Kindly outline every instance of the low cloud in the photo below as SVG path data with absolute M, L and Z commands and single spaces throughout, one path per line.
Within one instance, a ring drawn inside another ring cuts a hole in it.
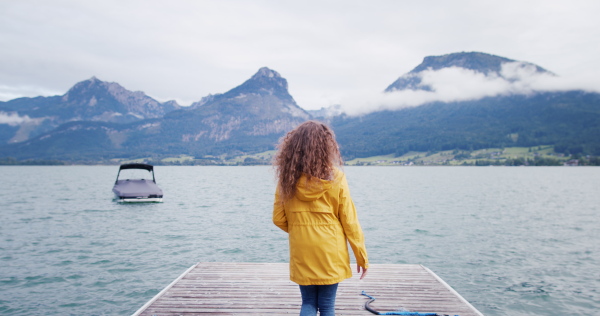
M 438 70 L 428 70 L 412 75 L 421 78 L 420 88 L 426 88 L 426 90 L 413 90 L 407 89 L 384 93 L 357 92 L 353 95 L 344 97 L 340 101 L 342 111 L 349 115 L 360 115 L 383 110 L 395 110 L 409 107 L 413 107 L 432 102 L 452 102 L 476 100 L 487 97 L 522 94 L 532 94 L 538 92 L 580 90 L 598 92 L 591 83 L 583 78 L 573 79 L 559 77 L 549 72 L 540 72 L 534 65 L 517 62 L 503 64 L 500 73 L 493 72 L 486 74 L 463 68 L 455 67 L 445 68 Z
M 8 112 L 10 113 L 0 111 L 0 124 L 7 124 L 11 126 L 16 126 L 25 123 L 33 121 L 28 115 L 20 116 L 17 113 L 13 112 Z

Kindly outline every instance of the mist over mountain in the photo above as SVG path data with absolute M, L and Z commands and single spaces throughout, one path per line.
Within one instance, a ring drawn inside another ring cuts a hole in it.
M 0 103 L 0 139 L 9 145 L 0 146 L 0 157 L 14 157 L 18 159 L 50 159 L 104 161 L 115 158 L 170 157 L 185 154 L 196 157 L 225 155 L 230 156 L 273 150 L 280 137 L 303 121 L 313 118 L 328 121 L 335 130 L 345 159 L 386 154 L 400 155 L 412 151 L 468 150 L 519 146 L 524 147 L 552 145 L 556 151 L 568 154 L 600 154 L 600 94 L 572 88 L 554 74 L 534 64 L 477 52 L 425 57 L 424 61 L 410 72 L 401 76 L 384 90 L 324 109 L 308 112 L 299 107 L 289 93 L 287 80 L 274 70 L 264 67 L 243 83 L 223 93 L 211 94 L 187 107 L 180 107 L 174 102 L 159 103 L 140 92 L 129 92 L 116 83 L 107 83 L 94 78 L 78 83 L 62 96 L 17 99 Z
M 431 56 L 425 57 L 422 63 L 409 72 L 401 76 L 382 92 L 374 91 L 364 94 L 358 94 L 349 96 L 341 102 L 344 112 L 348 115 L 362 115 L 373 112 L 385 110 L 394 110 L 421 105 L 434 102 L 455 102 L 476 100 L 488 97 L 500 97 L 514 95 L 529 95 L 540 92 L 550 92 L 580 90 L 586 85 L 571 78 L 563 78 L 532 63 L 512 60 L 507 58 L 479 52 L 463 52 L 437 56 Z
M 422 63 L 387 87 L 383 93 L 370 97 L 368 106 L 352 108 L 343 115 L 330 118 L 347 157 L 362 157 L 394 153 L 400 155 L 413 151 L 471 150 L 484 148 L 527 147 L 545 144 L 555 145 L 556 150 L 566 153 L 585 153 L 600 154 L 600 143 L 595 136 L 600 134 L 600 94 L 575 89 L 570 91 L 568 86 L 562 86 L 556 75 L 534 64 L 478 52 L 462 53 L 425 57 Z
M 543 75 L 549 75 L 553 76 L 553 74 L 539 66 L 526 62 L 515 61 L 507 58 L 479 52 L 463 52 L 437 56 L 429 56 L 424 58 L 423 62 L 408 73 L 400 77 L 386 88 L 384 92 L 390 92 L 406 90 L 416 90 L 435 91 L 436 87 L 428 76 L 439 71 L 454 68 L 472 71 L 467 73 L 475 74 L 478 73 L 485 75 L 486 77 L 501 78 L 507 81 L 517 81 L 522 79 L 518 74 Z
M 392 154 L 400 155 L 413 151 L 471 150 L 520 146 L 554 145 L 556 151 L 567 154 L 587 154 L 600 155 L 600 142 L 597 137 L 600 133 L 600 93 L 582 90 L 575 82 L 563 81 L 556 75 L 537 65 L 483 53 L 472 52 L 425 57 L 424 61 L 410 72 L 400 77 L 382 92 L 353 97 L 342 104 L 310 113 L 330 122 L 338 136 L 342 151 L 346 158 L 365 157 Z
M 557 152 L 568 154 L 585 154 L 600 155 L 600 141 L 597 136 L 600 135 L 600 94 L 580 91 L 548 92 L 527 95 L 515 95 L 483 98 L 478 100 L 453 102 L 435 102 L 403 109 L 374 112 L 359 117 L 341 116 L 332 118 L 331 124 L 336 132 L 343 152 L 346 158 L 365 157 L 390 154 L 401 155 L 412 151 L 421 152 L 434 152 L 446 150 L 462 150 L 469 151 L 486 148 L 529 147 L 544 145 L 554 145 Z

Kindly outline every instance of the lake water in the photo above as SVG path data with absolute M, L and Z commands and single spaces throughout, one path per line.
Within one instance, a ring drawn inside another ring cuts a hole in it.
M 0 315 L 130 315 L 192 265 L 199 261 L 226 262 L 287 262 L 287 236 L 271 223 L 274 176 L 271 167 L 156 167 L 157 182 L 165 193 L 164 204 L 123 205 L 113 202 L 111 189 L 119 167 L 113 166 L 2 166 L 0 172 Z M 419 263 L 431 269 L 486 315 L 592 315 L 600 311 L 600 167 L 344 167 L 365 235 L 371 263 Z

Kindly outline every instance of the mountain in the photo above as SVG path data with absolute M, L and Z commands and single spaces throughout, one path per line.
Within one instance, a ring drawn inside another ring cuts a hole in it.
M 388 154 L 401 155 L 411 151 L 432 152 L 457 149 L 470 151 L 484 148 L 529 147 L 544 145 L 554 145 L 556 151 L 571 154 L 585 154 L 600 155 L 600 141 L 597 136 L 600 135 L 600 94 L 580 91 L 550 92 L 529 95 L 516 95 L 497 97 L 490 97 L 478 100 L 446 103 L 437 102 L 400 110 L 375 112 L 359 117 L 340 116 L 335 118 L 331 123 L 335 131 L 343 152 L 346 158 L 365 157 Z
M 279 138 L 299 123 L 317 116 L 327 120 L 335 131 L 342 153 L 346 159 L 386 154 L 401 155 L 410 151 L 470 150 L 519 146 L 526 147 L 553 145 L 556 151 L 568 154 L 600 155 L 600 94 L 576 90 L 572 91 L 512 90 L 483 97 L 459 99 L 452 101 L 431 101 L 421 105 L 392 110 L 382 110 L 359 116 L 340 115 L 340 108 L 336 106 L 309 113 L 300 108 L 289 93 L 287 81 L 277 72 L 265 67 L 240 85 L 224 93 L 206 96 L 191 106 L 168 111 L 162 117 L 158 115 L 126 123 L 93 120 L 110 110 L 122 114 L 127 103 L 123 101 L 111 108 L 107 100 L 118 100 L 108 88 L 92 79 L 74 87 L 64 96 L 11 101 L 10 105 L 21 110 L 17 113 L 4 109 L 0 133 L 20 131 L 28 124 L 39 126 L 51 121 L 35 114 L 41 108 L 71 107 L 71 118 L 91 118 L 87 121 L 71 120 L 30 139 L 0 147 L 0 157 L 13 157 L 19 159 L 46 159 L 104 161 L 113 158 L 170 157 L 185 154 L 197 157 L 208 156 L 235 156 L 244 153 L 255 153 L 273 149 Z M 557 76 L 539 66 L 488 54 L 472 52 L 425 57 L 424 61 L 410 72 L 402 76 L 386 89 L 386 94 L 411 95 L 413 90 L 421 94 L 435 94 L 437 86 L 426 80 L 434 72 L 468 73 L 470 80 L 500 80 L 504 84 L 518 83 L 525 77 L 513 76 L 507 70 L 528 74 Z M 126 110 L 144 117 L 152 115 L 154 111 Z M 94 112 L 89 103 L 100 104 L 105 104 L 104 110 Z M 151 105 L 144 105 L 141 109 L 150 109 Z
M 259 152 L 272 149 L 274 145 L 284 133 L 300 123 L 310 118 L 309 114 L 298 106 L 288 91 L 287 81 L 278 73 L 265 67 L 261 69 L 247 81 L 225 93 L 204 98 L 193 106 L 172 111 L 160 118 L 142 120 L 127 124 L 81 121 L 64 124 L 52 131 L 27 141 L 5 147 L 10 156 L 21 158 L 43 157 L 47 159 L 107 159 L 117 157 L 132 157 L 183 154 L 198 156 L 210 154 L 217 155 L 225 153 Z
M 406 74 L 400 77 L 386 88 L 384 92 L 391 92 L 401 90 L 431 90 L 430 86 L 422 84 L 422 77 L 425 72 L 430 71 L 436 71 L 442 69 L 455 67 L 470 70 L 487 75 L 495 75 L 504 79 L 503 69 L 503 65 L 514 63 L 518 63 L 517 67 L 524 68 L 529 67 L 533 68 L 535 72 L 553 75 L 552 73 L 538 66 L 531 63 L 512 60 L 507 58 L 479 52 L 462 52 L 460 53 L 455 53 L 439 56 L 429 56 L 425 57 L 422 63 Z
M 394 153 L 398 155 L 413 151 L 467 150 L 521 146 L 555 145 L 555 150 L 566 153 L 579 153 L 600 155 L 600 140 L 596 139 L 600 132 L 600 94 L 581 91 L 551 92 L 528 91 L 527 93 L 507 93 L 470 100 L 449 102 L 431 102 L 414 107 L 374 112 L 359 117 L 341 116 L 335 117 L 332 122 L 346 158 L 361 157 Z M 385 93 L 394 93 L 406 90 L 421 90 L 433 92 L 436 88 L 425 84 L 421 80 L 426 72 L 456 68 L 482 74 L 487 78 L 499 78 L 512 83 L 522 78 L 508 75 L 507 66 L 514 70 L 528 70 L 524 73 L 556 75 L 536 65 L 478 52 L 462 53 L 425 57 L 422 63 L 387 87 Z
M 284 133 L 300 123 L 310 118 L 309 114 L 299 107 L 289 93 L 287 81 L 278 73 L 268 68 L 264 67 L 249 79 L 240 85 L 222 94 L 213 95 L 192 105 L 190 109 L 184 109 L 168 113 L 160 122 L 160 127 L 156 127 L 160 132 L 158 138 L 168 142 L 187 153 L 196 155 L 211 154 L 219 154 L 225 152 L 254 152 L 272 149 L 280 136 Z
M 164 116 L 168 118 L 186 116 L 195 113 L 205 117 L 208 113 L 216 113 L 239 118 L 245 121 L 252 119 L 277 121 L 281 119 L 286 120 L 290 117 L 297 118 L 305 120 L 309 118 L 308 113 L 298 106 L 292 96 L 289 94 L 287 80 L 278 73 L 268 68 L 262 67 L 249 79 L 240 85 L 223 94 L 211 95 L 202 99 L 200 102 L 193 103 L 189 110 L 176 111 Z M 278 132 L 285 131 L 278 128 Z
M 82 120 L 124 123 L 151 118 L 158 118 L 171 111 L 180 108 L 176 102 L 172 101 L 164 103 L 160 103 L 140 91 L 133 92 L 125 89 L 117 83 L 101 81 L 94 77 L 91 79 L 78 83 L 69 90 L 61 99 L 60 109 L 68 109 L 72 113 L 66 116 L 71 121 Z M 60 114 L 64 114 L 64 111 L 59 111 Z
M 93 76 L 92 78 L 75 84 L 68 92 L 61 96 L 26 98 L 20 98 L 0 103 L 0 115 L 12 118 L 12 124 L 0 124 L 0 143 L 14 143 L 23 141 L 51 130 L 66 122 L 77 121 L 92 121 L 122 123 L 127 123 L 146 119 L 163 117 L 166 113 L 181 108 L 175 101 L 161 103 L 139 91 L 134 92 L 127 90 L 117 83 L 102 81 Z

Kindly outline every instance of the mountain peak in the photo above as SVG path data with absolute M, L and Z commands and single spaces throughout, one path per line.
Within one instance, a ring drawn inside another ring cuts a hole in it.
M 387 92 L 402 90 L 431 90 L 431 87 L 422 84 L 422 76 L 425 71 L 436 71 L 447 68 L 460 68 L 465 69 L 486 75 L 495 75 L 499 77 L 503 77 L 502 72 L 505 64 L 516 63 L 518 68 L 530 68 L 537 73 L 553 74 L 541 67 L 531 63 L 527 62 L 518 61 L 495 55 L 479 52 L 460 52 L 437 56 L 428 56 L 424 58 L 422 63 L 409 72 L 400 77 L 384 91 Z
M 246 119 L 250 117 L 268 121 L 267 125 L 279 132 L 294 126 L 298 121 L 309 119 L 309 114 L 299 107 L 287 89 L 287 81 L 277 72 L 266 67 L 261 67 L 252 77 L 236 87 L 222 94 L 210 95 L 195 103 L 190 107 L 199 115 L 204 115 L 201 113 L 212 113 L 210 114 L 220 113 L 214 117 L 235 117 L 235 120 L 242 118 Z M 187 112 L 182 111 L 171 114 L 171 118 Z M 274 126 L 282 122 L 291 122 L 295 123 L 290 125 L 286 123 L 282 125 Z
M 92 76 L 90 79 L 84 80 L 77 83 L 71 88 L 71 90 L 76 87 L 89 87 L 102 85 L 111 84 L 117 84 L 115 83 L 110 83 L 103 81 L 99 79 L 95 76 Z
M 288 94 L 288 87 L 287 80 L 284 78 L 277 72 L 273 70 L 266 67 L 262 67 L 262 68 L 248 80 L 241 86 L 251 87 L 251 86 L 255 88 L 260 87 L 261 90 L 267 90 L 274 94 L 277 90 L 280 93 Z
M 511 62 L 515 62 L 515 60 L 480 52 L 460 52 L 458 53 L 454 53 L 437 56 L 426 56 L 421 64 L 415 68 L 409 73 L 417 73 L 428 69 L 435 70 L 452 67 L 458 67 L 477 71 L 487 73 L 491 71 L 499 72 L 503 63 Z
M 75 98 L 78 96 L 83 96 L 87 97 L 88 94 L 109 93 L 108 91 L 126 91 L 123 87 L 118 84 L 113 82 L 111 83 L 100 80 L 94 76 L 92 78 L 77 83 L 63 95 L 63 100 L 66 101 Z
M 262 77 L 271 78 L 282 78 L 280 74 L 277 72 L 268 68 L 269 67 L 261 67 L 255 75 L 253 75 L 251 79 L 257 79 Z
M 248 94 L 267 95 L 274 95 L 278 97 L 295 103 L 289 94 L 287 80 L 284 78 L 277 72 L 266 67 L 262 67 L 252 77 L 233 89 L 221 95 L 217 96 L 217 98 L 230 98 Z
M 69 113 L 78 119 L 96 121 L 129 122 L 145 118 L 152 118 L 161 117 L 167 112 L 178 108 L 179 106 L 174 103 L 168 103 L 162 104 L 140 91 L 130 91 L 126 89 L 118 83 L 103 81 L 94 76 L 89 79 L 77 83 L 61 97 L 61 106 L 64 108 L 70 108 Z

